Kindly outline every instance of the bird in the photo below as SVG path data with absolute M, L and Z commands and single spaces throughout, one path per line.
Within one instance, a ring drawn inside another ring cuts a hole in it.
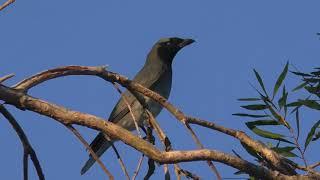
M 132 80 L 136 82 L 168 99 L 170 94 L 172 83 L 172 62 L 177 53 L 183 48 L 196 41 L 192 39 L 184 39 L 176 37 L 171 37 L 169 38 L 162 38 L 155 43 L 147 56 L 145 64 Z M 128 90 L 121 94 L 121 97 L 113 109 L 108 119 L 109 121 L 118 125 L 130 131 L 134 131 L 136 128 L 128 107 L 127 104 L 129 104 L 135 118 L 140 126 L 145 123 L 146 118 L 143 114 L 144 110 L 142 106 L 132 93 L 131 94 Z M 103 133 L 100 132 L 91 143 L 90 147 L 99 158 L 111 145 L 116 140 L 112 138 L 111 142 L 106 139 Z M 163 107 L 156 102 L 146 97 L 144 97 L 146 101 L 148 109 L 155 118 L 159 114 Z M 81 170 L 81 175 L 85 174 L 95 162 L 95 159 L 89 154 L 89 158 Z

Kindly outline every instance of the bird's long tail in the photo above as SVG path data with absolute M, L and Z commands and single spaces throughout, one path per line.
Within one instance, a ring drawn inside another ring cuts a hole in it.
M 112 143 L 108 142 L 109 141 L 105 141 L 101 144 L 100 145 L 99 149 L 94 153 L 99 157 L 109 148 L 110 148 Z M 96 161 L 90 154 L 89 158 L 81 170 L 81 175 L 85 174 L 91 167 Z

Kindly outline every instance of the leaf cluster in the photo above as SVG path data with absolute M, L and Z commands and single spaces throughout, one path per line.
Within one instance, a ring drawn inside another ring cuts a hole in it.
M 254 87 L 257 93 L 258 97 L 241 98 L 237 100 L 246 104 L 240 106 L 248 112 L 236 113 L 232 115 L 253 119 L 245 123 L 251 132 L 267 140 L 264 143 L 276 152 L 287 158 L 299 158 L 304 159 L 304 154 L 310 143 L 319 139 L 320 137 L 320 119 L 309 130 L 306 138 L 304 141 L 304 147 L 302 148 L 299 143 L 301 117 L 300 112 L 302 107 L 309 108 L 315 110 L 320 110 L 320 105 L 319 101 L 320 95 L 320 68 L 313 68 L 316 70 L 310 73 L 306 73 L 295 71 L 289 71 L 289 63 L 288 61 L 276 81 L 271 92 L 268 92 L 262 77 L 257 70 L 254 69 L 254 74 L 259 85 L 259 88 Z M 290 91 L 288 91 L 284 83 L 286 77 L 289 72 L 301 78 L 301 82 L 294 88 Z M 288 103 L 288 96 L 298 91 L 304 89 L 308 97 L 298 99 L 292 102 Z M 242 144 L 245 150 L 261 164 L 265 164 L 264 159 L 253 149 Z M 288 135 L 281 134 L 277 132 L 284 132 L 283 128 L 287 129 Z M 274 132 L 269 129 L 278 130 Z M 241 174 L 241 172 L 237 172 L 234 174 Z

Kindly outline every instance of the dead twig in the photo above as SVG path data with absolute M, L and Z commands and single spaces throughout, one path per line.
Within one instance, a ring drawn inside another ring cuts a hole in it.
M 187 128 L 191 135 L 193 139 L 196 143 L 198 147 L 198 148 L 203 149 L 204 149 L 204 147 L 202 143 L 200 142 L 199 138 L 198 138 L 193 130 L 187 122 L 185 123 L 184 124 L 186 128 Z M 207 163 L 208 165 L 215 174 L 218 180 L 221 180 L 222 179 L 221 176 L 218 171 L 214 164 L 210 161 L 207 161 Z
M 23 130 L 11 113 L 2 105 L 0 103 L 0 112 L 9 122 L 12 126 L 13 128 L 16 132 L 23 146 L 24 151 L 23 158 L 23 168 L 24 180 L 27 180 L 28 178 L 28 158 L 30 154 L 30 156 L 37 173 L 40 180 L 44 180 L 45 178 L 40 164 L 36 154 L 34 150 L 28 140 L 28 139 Z
M 13 77 L 14 75 L 15 74 L 11 74 L 7 75 L 3 77 L 0 78 L 0 83 L 2 83 L 8 79 Z
M 107 169 L 105 166 L 96 154 L 91 148 L 90 146 L 76 129 L 71 125 L 67 125 L 66 127 L 76 136 L 89 152 L 91 155 L 100 166 L 102 169 L 108 176 L 110 180 L 113 180 L 114 178 L 110 171 L 108 170 Z
M 11 4 L 15 2 L 15 0 L 8 0 L 0 6 L 0 12 L 2 10 Z
M 135 170 L 132 178 L 130 179 L 135 180 L 139 172 L 144 158 L 144 154 L 142 154 L 138 162 L 138 164 L 136 170 Z

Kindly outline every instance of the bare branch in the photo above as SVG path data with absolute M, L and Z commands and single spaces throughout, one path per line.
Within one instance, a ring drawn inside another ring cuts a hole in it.
M 159 103 L 164 107 L 168 109 L 176 118 L 183 122 L 187 121 L 187 117 L 180 111 L 171 104 L 164 98 L 158 94 L 147 89 L 140 85 L 129 80 L 125 77 L 118 74 L 107 71 L 104 68 L 98 67 L 68 66 L 47 71 L 27 79 L 20 83 L 15 86 L 18 89 L 27 91 L 26 90 L 40 83 L 53 78 L 69 75 L 91 75 L 98 76 L 108 81 L 113 82 L 117 82 L 128 89 L 131 93 L 136 91 L 146 96 L 151 98 Z M 279 170 L 281 173 L 288 174 L 296 174 L 293 167 L 283 158 L 262 144 L 252 139 L 243 132 L 227 128 L 202 120 L 202 122 L 197 121 L 193 121 L 188 118 L 188 123 L 196 124 L 225 133 L 238 139 L 243 143 L 250 147 L 254 148 L 259 154 L 273 165 L 275 169 Z M 22 109 L 26 108 L 20 105 L 25 105 L 25 103 L 20 103 L 20 96 L 16 96 L 11 93 L 9 93 L 5 101 L 17 106 Z M 24 94 L 19 91 L 15 93 Z M 3 89 L 1 85 L 0 90 Z M 29 96 L 27 99 L 30 100 Z
M 109 137 L 108 140 L 111 144 L 111 146 L 116 155 L 119 162 L 121 168 L 125 175 L 128 180 L 130 180 L 130 177 L 123 161 L 120 155 L 120 154 L 113 143 Z
M 265 179 L 288 177 L 288 176 L 275 171 L 271 171 L 241 159 L 235 156 L 214 150 L 202 149 L 203 150 L 181 151 L 174 151 L 166 152 L 160 151 L 151 144 L 119 126 L 98 117 L 88 114 L 70 110 L 54 104 L 49 103 L 43 100 L 37 99 L 27 95 L 18 90 L 12 89 L 0 84 L 0 99 L 21 109 L 33 111 L 51 118 L 65 125 L 75 124 L 84 126 L 98 130 L 109 136 L 120 140 L 132 147 L 143 153 L 147 156 L 160 163 L 167 163 L 165 164 L 182 162 L 197 161 L 210 160 L 220 162 L 240 170 L 256 177 L 259 177 Z M 300 178 L 308 178 L 309 176 L 297 175 L 291 177 Z
M 102 162 L 96 154 L 91 148 L 90 146 L 81 135 L 72 125 L 67 125 L 69 126 L 66 126 L 80 141 L 85 147 L 89 152 L 91 155 L 100 166 L 102 169 L 108 176 L 110 180 L 113 180 L 114 178 L 110 171 L 108 171 L 104 164 Z
M 11 4 L 15 2 L 15 0 L 8 0 L 0 6 L 0 12 L 2 10 Z
M 197 136 L 188 123 L 189 122 L 185 122 L 184 124 L 186 128 L 187 128 L 191 135 L 194 140 L 199 148 L 202 149 L 204 149 L 204 147 Z M 211 161 L 207 161 L 207 163 L 208 165 L 215 174 L 216 175 L 218 180 L 221 180 L 222 179 L 218 171 L 214 165 Z
M 47 80 L 63 76 L 72 75 L 89 75 L 98 76 L 110 82 L 116 82 L 127 88 L 131 93 L 135 94 L 136 91 L 156 101 L 160 104 L 175 116 L 179 120 L 184 123 L 187 119 L 187 117 L 180 110 L 175 107 L 162 96 L 134 82 L 123 76 L 112 72 L 106 71 L 104 67 L 97 67 L 75 66 L 67 66 L 45 71 L 26 79 L 14 86 L 14 88 L 25 91 Z M 201 125 L 237 138 L 241 142 L 250 147 L 254 149 L 273 166 L 276 170 L 289 175 L 297 174 L 289 163 L 286 160 L 270 149 L 261 143 L 252 139 L 243 132 L 224 127 L 205 121 L 195 121 L 195 119 L 188 118 L 188 122 L 194 124 Z
M 20 125 L 18 123 L 8 110 L 2 105 L 0 103 L 0 112 L 9 122 L 12 126 L 16 132 L 23 146 L 24 150 L 23 160 L 23 164 L 24 170 L 23 169 L 24 175 L 24 179 L 27 180 L 28 178 L 28 156 L 30 155 L 32 161 L 37 172 L 38 176 L 40 180 L 44 180 L 45 179 L 42 170 L 41 166 L 39 162 L 36 154 L 28 140 L 28 139 Z
M 2 83 L 8 79 L 13 77 L 14 75 L 15 74 L 11 74 L 7 75 L 3 77 L 0 78 L 0 83 Z
M 132 180 L 135 180 L 139 172 L 144 158 L 144 154 L 142 154 L 138 162 L 137 168 L 136 169 L 133 175 Z

